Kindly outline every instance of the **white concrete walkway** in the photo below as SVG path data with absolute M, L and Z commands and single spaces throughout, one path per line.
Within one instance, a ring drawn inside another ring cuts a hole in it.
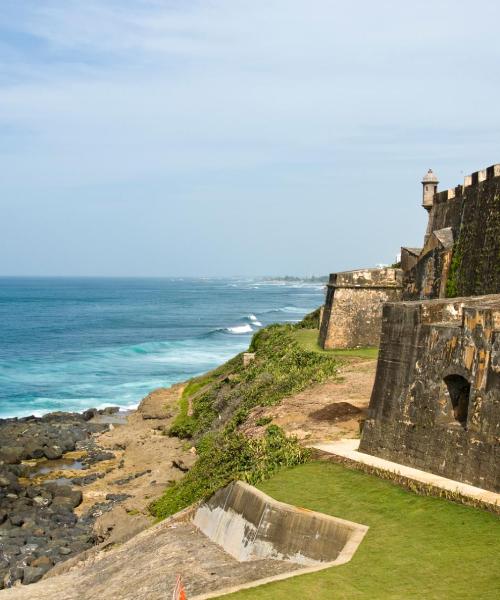
M 500 494 L 453 480 L 448 479 L 434 474 L 386 460 L 378 457 L 363 453 L 358 451 L 360 439 L 344 439 L 339 441 L 328 443 L 318 443 L 311 446 L 327 453 L 335 455 L 391 472 L 396 473 L 413 480 L 432 485 L 436 487 L 454 492 L 458 492 L 464 496 L 476 499 L 492 505 L 500 505 Z

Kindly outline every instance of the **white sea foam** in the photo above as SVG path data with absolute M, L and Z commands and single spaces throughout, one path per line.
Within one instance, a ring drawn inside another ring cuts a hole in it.
M 250 324 L 244 324 L 246 325 L 242 325 L 225 328 L 224 332 L 225 331 L 228 333 L 240 335 L 239 334 L 253 333 L 253 330 Z
M 259 321 L 256 315 L 251 313 L 246 318 L 250 323 L 252 327 L 262 327 L 263 325 L 261 321 Z

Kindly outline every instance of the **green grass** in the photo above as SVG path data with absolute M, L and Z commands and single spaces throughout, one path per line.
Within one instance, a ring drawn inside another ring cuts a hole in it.
M 355 348 L 351 349 L 329 350 L 323 350 L 318 344 L 318 337 L 319 333 L 317 329 L 298 329 L 294 332 L 294 336 L 297 341 L 304 350 L 315 352 L 325 355 L 332 356 L 364 358 L 370 359 L 378 357 L 378 348 L 374 347 Z
M 257 486 L 266 493 L 279 500 L 368 525 L 370 529 L 351 561 L 344 565 L 225 596 L 229 600 L 354 600 L 359 599 L 380 600 L 495 600 L 500 598 L 500 571 L 498 567 L 500 552 L 500 520 L 492 514 L 437 498 L 419 496 L 372 476 L 331 463 L 314 462 L 280 472 L 271 479 Z

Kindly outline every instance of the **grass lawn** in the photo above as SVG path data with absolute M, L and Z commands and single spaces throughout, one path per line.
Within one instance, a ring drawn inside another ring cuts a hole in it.
M 344 565 L 233 594 L 223 597 L 233 600 L 309 600 L 396 599 L 443 600 L 452 599 L 497 600 L 500 596 L 500 519 L 492 514 L 439 499 L 419 496 L 372 476 L 331 463 L 313 462 L 281 472 L 258 487 L 276 499 L 368 525 L 370 529 L 351 561 Z
M 316 352 L 332 356 L 341 356 L 363 358 L 378 358 L 378 348 L 374 347 L 334 350 L 324 350 L 320 348 L 317 341 L 319 333 L 317 329 L 298 329 L 293 333 L 296 339 L 304 350 Z

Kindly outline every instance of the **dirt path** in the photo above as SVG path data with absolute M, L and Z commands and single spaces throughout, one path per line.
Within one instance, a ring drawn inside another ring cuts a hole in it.
M 359 422 L 365 418 L 375 375 L 377 361 L 373 359 L 362 359 L 352 358 L 346 360 L 339 370 L 338 378 L 319 384 L 311 386 L 301 392 L 282 400 L 278 406 L 254 408 L 242 431 L 249 435 L 259 435 L 263 426 L 256 425 L 272 419 L 273 423 L 283 428 L 287 433 L 307 442 L 328 441 L 343 438 L 359 437 Z

